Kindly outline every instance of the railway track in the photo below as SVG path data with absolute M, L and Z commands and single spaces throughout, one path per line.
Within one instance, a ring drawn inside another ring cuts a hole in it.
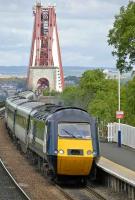
M 7 199 L 10 200 L 30 200 L 30 199 L 27 195 L 22 189 L 12 176 L 9 172 L 1 159 L 0 160 L 0 199 L 3 200 Z
M 86 186 L 86 188 L 85 189 L 92 194 L 96 196 L 94 197 L 97 197 L 97 199 L 104 200 L 108 200 L 100 194 L 96 192 L 94 187 L 92 186 Z
M 1 107 L 3 108 L 0 108 L 0 119 L 3 119 L 5 114 L 5 107 Z
M 61 187 L 58 185 L 56 185 L 56 188 L 61 192 L 62 192 L 65 197 L 70 200 L 106 200 L 106 198 L 105 198 L 95 191 L 93 187 L 89 186 L 83 187 L 71 187 L 73 188 L 69 187 Z

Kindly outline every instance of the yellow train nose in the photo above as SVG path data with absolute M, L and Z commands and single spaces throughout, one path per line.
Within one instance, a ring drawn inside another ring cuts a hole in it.
M 58 156 L 58 161 L 57 166 L 58 174 L 65 175 L 88 175 L 90 171 L 92 165 L 93 159 L 93 158 L 88 157 L 84 157 L 80 156 L 82 157 L 72 156 L 74 157 L 68 156 Z
M 91 169 L 93 161 L 93 155 L 88 153 L 91 151 L 92 153 L 93 149 L 91 140 L 69 139 L 64 139 L 59 138 L 58 143 L 58 149 L 59 151 L 57 159 L 57 173 L 60 175 L 88 175 Z

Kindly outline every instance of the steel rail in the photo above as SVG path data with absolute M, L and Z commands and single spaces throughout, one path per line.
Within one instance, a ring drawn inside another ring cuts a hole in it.
M 6 107 L 1 107 L 0 110 L 0 119 L 4 118 L 5 108 Z
M 15 179 L 13 177 L 6 167 L 1 158 L 0 159 L 0 164 L 7 174 L 8 176 L 11 180 L 19 192 L 23 195 L 24 199 L 29 200 L 31 200 L 21 187 L 19 185 Z
M 87 191 L 88 192 L 87 196 L 88 195 L 91 200 L 92 198 L 92 196 L 96 196 L 94 197 L 100 200 L 108 200 L 96 191 L 95 190 L 93 186 L 85 186 L 87 187 L 80 188 L 79 187 L 78 192 L 81 191 L 79 192 L 85 191 L 83 192 Z M 63 188 L 56 184 L 55 187 L 56 185 L 56 187 L 67 199 L 71 200 L 75 200 L 78 198 L 72 197 L 72 195 L 69 195 L 71 194 L 63 189 Z M 72 191 L 73 193 L 73 188 Z
M 70 196 L 69 193 L 65 191 L 64 190 L 63 188 L 56 184 L 55 186 L 67 199 L 71 200 L 75 200 L 72 196 L 71 198 L 71 194 Z
M 92 194 L 96 197 L 101 200 L 108 200 L 100 194 L 96 191 L 95 192 L 95 188 L 93 186 L 89 186 L 87 185 L 84 189 L 86 190 Z

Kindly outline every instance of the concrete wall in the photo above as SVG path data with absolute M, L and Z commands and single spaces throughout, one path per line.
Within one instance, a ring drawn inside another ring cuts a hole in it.
M 29 79 L 28 84 L 28 88 L 31 89 L 35 91 L 37 88 L 37 83 L 40 78 L 46 78 L 49 82 L 50 91 L 51 90 L 56 90 L 56 76 L 57 68 L 51 67 L 45 67 L 47 68 L 39 67 L 32 67 L 30 68 Z

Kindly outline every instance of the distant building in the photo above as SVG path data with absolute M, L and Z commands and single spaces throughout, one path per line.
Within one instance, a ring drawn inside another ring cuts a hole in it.
M 113 71 L 108 69 L 104 69 L 106 70 L 103 70 L 103 72 L 105 75 L 106 79 L 118 79 L 118 72 L 117 71 Z
M 135 75 L 135 68 L 134 66 L 132 72 L 131 76 L 134 77 Z
M 68 76 L 64 78 L 64 81 L 65 85 L 64 83 L 65 87 L 70 86 L 76 85 L 79 84 L 80 78 L 81 77 L 73 76 Z
M 104 75 L 105 73 L 106 79 L 114 79 L 115 80 L 116 79 L 117 81 L 118 77 L 118 70 L 114 70 L 110 69 L 112 70 L 107 69 L 103 70 Z M 127 73 L 125 73 L 121 74 L 121 79 L 126 80 L 126 79 L 130 79 L 131 77 L 131 72 Z

